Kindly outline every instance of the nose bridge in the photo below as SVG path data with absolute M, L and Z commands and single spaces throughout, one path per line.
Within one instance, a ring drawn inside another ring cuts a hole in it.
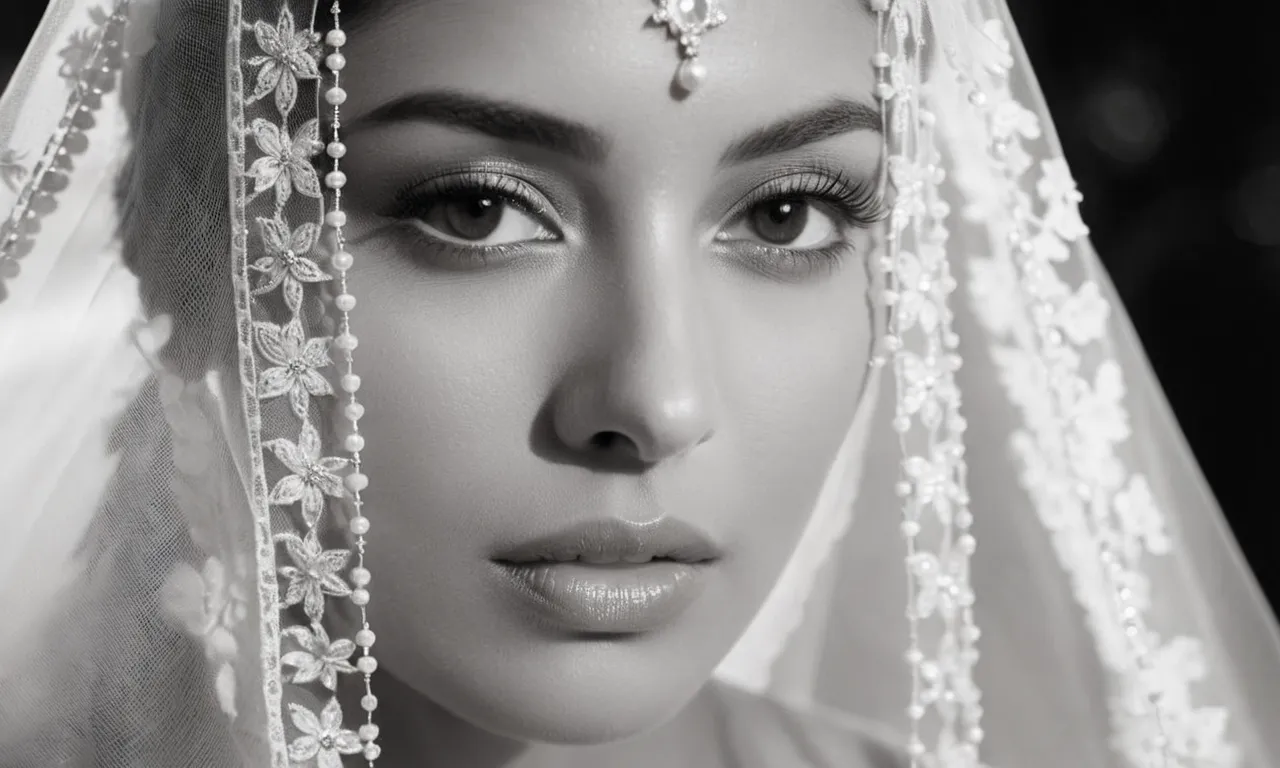
M 706 330 L 700 265 L 691 223 L 677 213 L 651 210 L 640 220 L 622 228 L 613 262 L 619 278 L 619 297 L 613 347 L 609 352 L 610 387 L 624 411 L 630 411 L 637 427 L 670 450 L 688 449 L 687 443 L 703 440 L 712 428 L 714 401 L 713 353 Z
M 688 452 L 714 434 L 717 405 L 712 351 L 700 299 L 705 293 L 690 223 L 677 214 L 662 214 L 652 209 L 616 222 L 597 247 L 608 250 L 594 259 L 605 276 L 602 303 L 592 320 L 593 353 L 579 370 L 557 425 L 563 439 L 578 450 L 601 442 L 599 438 L 620 436 L 635 458 L 649 464 Z

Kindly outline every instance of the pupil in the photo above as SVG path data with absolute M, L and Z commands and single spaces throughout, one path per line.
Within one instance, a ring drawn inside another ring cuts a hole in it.
M 493 234 L 501 223 L 503 208 L 500 201 L 492 197 L 479 195 L 468 197 L 462 197 L 446 203 L 444 212 L 448 226 L 452 234 L 464 239 L 475 240 L 482 240 Z
M 770 243 L 780 245 L 794 241 L 802 234 L 807 223 L 809 207 L 804 200 L 778 200 L 764 203 L 755 207 L 751 214 L 752 227 L 761 238 Z

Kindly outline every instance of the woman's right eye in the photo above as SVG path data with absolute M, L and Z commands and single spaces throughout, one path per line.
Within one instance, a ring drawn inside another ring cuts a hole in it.
M 455 245 L 482 248 L 516 245 L 521 243 L 554 240 L 559 237 L 521 202 L 494 191 L 477 189 L 437 193 L 413 206 L 411 223 L 427 236 Z

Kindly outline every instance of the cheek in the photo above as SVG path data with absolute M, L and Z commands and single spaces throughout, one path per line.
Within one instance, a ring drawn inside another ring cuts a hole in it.
M 702 485 L 722 484 L 721 498 L 738 502 L 728 509 L 725 526 L 743 566 L 739 575 L 745 592 L 762 599 L 790 555 L 808 519 L 837 452 L 848 433 L 865 387 L 874 331 L 868 300 L 866 273 L 861 264 L 850 264 L 823 286 L 806 286 L 790 293 L 779 293 L 776 285 L 750 303 L 750 311 L 739 316 L 738 327 L 726 336 L 728 355 L 722 374 L 730 416 L 717 445 L 707 444 L 708 452 L 722 454 L 716 473 L 698 479 Z

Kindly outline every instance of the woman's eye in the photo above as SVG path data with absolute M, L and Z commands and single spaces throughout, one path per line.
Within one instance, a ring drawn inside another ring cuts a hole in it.
M 755 240 L 772 247 L 802 250 L 821 248 L 839 239 L 839 228 L 831 215 L 808 199 L 802 197 L 773 199 L 754 204 L 746 213 L 723 232 L 720 240 Z
M 471 193 L 455 193 L 436 197 L 420 207 L 414 223 L 428 235 L 450 243 L 478 247 L 501 246 L 530 241 L 554 239 L 555 235 L 532 214 L 519 205 L 496 194 L 478 191 Z

